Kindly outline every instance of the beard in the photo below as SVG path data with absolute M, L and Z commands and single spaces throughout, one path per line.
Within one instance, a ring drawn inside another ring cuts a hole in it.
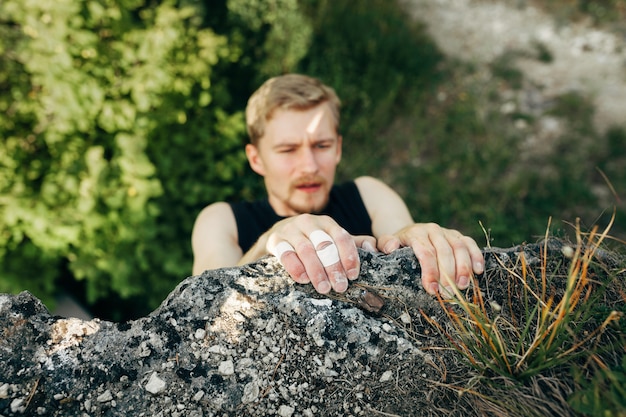
M 304 199 L 292 199 L 290 202 L 290 206 L 292 210 L 296 212 L 296 214 L 318 214 L 323 211 L 326 207 L 328 202 L 328 196 L 324 199 L 318 198 L 316 199 L 310 198 L 305 201 Z
M 283 203 L 295 214 L 317 213 L 321 212 L 328 204 L 330 190 L 328 186 L 328 181 L 320 176 L 315 176 L 300 178 L 292 183 L 289 187 L 287 197 Z

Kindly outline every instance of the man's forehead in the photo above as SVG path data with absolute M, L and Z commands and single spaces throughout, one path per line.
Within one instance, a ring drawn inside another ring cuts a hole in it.
M 323 108 L 318 108 L 308 124 L 306 131 L 309 135 L 313 135 L 314 133 L 320 129 L 320 125 L 324 116 L 325 112 Z
M 278 109 L 274 112 L 273 116 L 268 122 L 264 137 L 272 138 L 272 142 L 285 140 L 322 139 L 333 139 L 337 134 L 334 119 L 331 112 L 326 104 L 322 104 L 312 108 L 304 110 L 288 109 Z
M 309 116 L 313 114 L 318 115 L 318 113 L 320 118 L 326 115 L 333 118 L 332 111 L 328 102 L 323 102 L 313 106 L 305 107 L 292 107 L 294 106 L 279 107 L 275 108 L 272 112 L 268 114 L 266 121 L 269 122 L 279 117 L 284 117 L 282 116 L 290 117 L 294 116 L 295 117 Z

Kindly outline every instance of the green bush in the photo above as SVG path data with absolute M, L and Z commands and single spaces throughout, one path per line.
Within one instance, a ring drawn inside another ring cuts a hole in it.
M 13 292 L 28 289 L 50 304 L 56 283 L 70 275 L 84 284 L 88 304 L 113 296 L 123 299 L 134 297 L 141 314 L 156 306 L 191 269 L 190 232 L 196 214 L 207 202 L 250 195 L 255 186 L 247 179 L 245 156 L 241 145 L 245 134 L 242 108 L 233 109 L 230 85 L 239 81 L 222 77 L 241 57 L 242 40 L 231 33 L 219 34 L 204 25 L 199 8 L 170 1 L 155 3 L 136 1 L 109 2 L 94 0 L 38 3 L 7 0 L 0 5 L 1 26 L 0 101 L 1 170 L 0 175 L 0 217 L 3 229 L 0 235 L 1 292 Z M 271 39 L 271 29 L 266 35 L 269 46 L 283 42 L 287 52 L 272 50 L 269 57 L 289 61 L 290 43 L 283 39 Z M 280 12 L 267 24 L 278 26 L 283 21 Z M 300 25 L 306 39 L 306 25 Z M 247 67 L 261 67 L 264 61 Z

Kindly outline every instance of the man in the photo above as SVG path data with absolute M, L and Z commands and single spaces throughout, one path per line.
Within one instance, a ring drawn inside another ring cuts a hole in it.
M 198 274 L 206 270 L 249 263 L 267 254 L 274 254 L 293 279 L 300 284 L 311 283 L 319 293 L 346 291 L 349 281 L 358 278 L 360 264 L 357 247 L 389 253 L 403 246 L 411 246 L 421 265 L 423 287 L 432 294 L 450 295 L 452 285 L 462 290 L 468 287 L 472 273 L 483 273 L 484 261 L 481 251 L 473 240 L 454 230 L 446 229 L 432 223 L 418 224 L 414 222 L 405 204 L 398 194 L 382 182 L 371 177 L 360 177 L 346 184 L 334 185 L 335 170 L 342 157 L 342 137 L 338 134 L 340 102 L 333 89 L 310 77 L 293 74 L 268 79 L 251 97 L 245 110 L 250 143 L 244 148 L 251 168 L 263 177 L 268 196 L 266 200 L 231 204 L 219 201 L 204 208 L 197 218 L 192 234 L 192 244 L 194 256 L 193 273 Z

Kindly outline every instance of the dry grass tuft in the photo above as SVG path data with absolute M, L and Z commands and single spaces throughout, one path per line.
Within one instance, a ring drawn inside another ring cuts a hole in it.
M 498 255 L 497 249 L 493 251 L 500 273 L 490 277 L 487 272 L 479 284 L 475 279 L 471 288 L 464 292 L 455 289 L 450 299 L 438 298 L 449 321 L 445 323 L 431 319 L 427 314 L 421 314 L 468 363 L 476 372 L 462 384 L 457 381 L 447 386 L 485 415 L 518 416 L 573 415 L 577 411 L 595 415 L 626 416 L 626 377 L 624 371 L 626 360 L 626 327 L 624 318 L 626 295 L 622 261 L 601 248 L 615 217 L 601 233 L 597 227 L 584 234 L 576 224 L 576 242 L 572 244 L 550 239 L 547 232 L 538 254 L 522 249 L 516 259 Z M 494 279 L 507 281 L 504 286 L 501 282 L 494 284 Z

